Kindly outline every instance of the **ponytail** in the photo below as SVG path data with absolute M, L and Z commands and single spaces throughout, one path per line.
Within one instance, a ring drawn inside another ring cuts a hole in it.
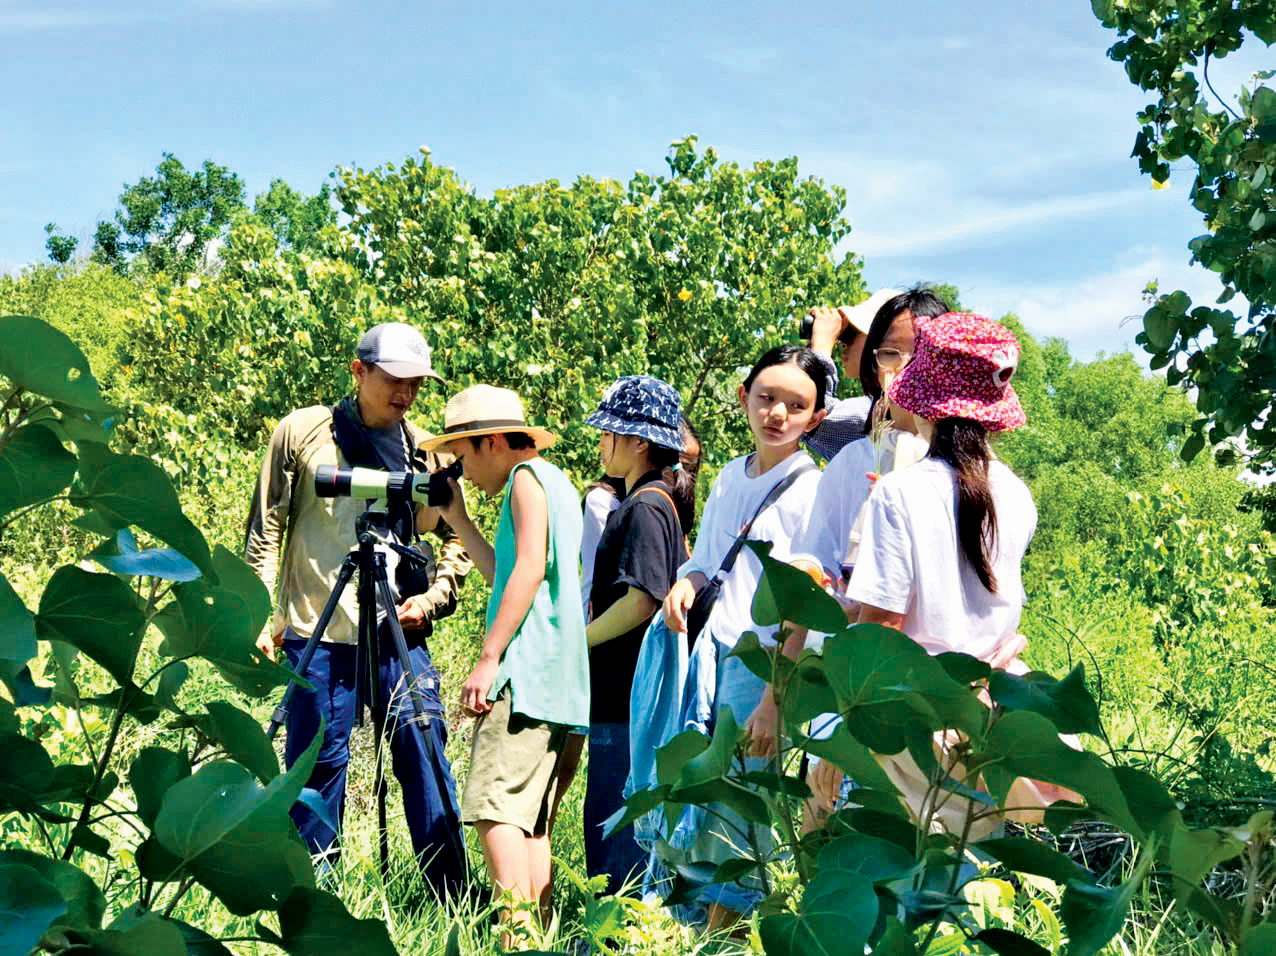
M 975 421 L 959 418 L 945 418 L 936 422 L 929 455 L 944 461 L 955 470 L 957 481 L 957 533 L 962 552 L 973 567 L 980 581 L 990 593 L 997 593 L 998 587 L 992 568 L 992 557 L 997 545 L 997 521 L 995 507 L 988 478 L 988 469 L 992 456 L 985 427 Z
M 650 457 L 653 465 L 661 470 L 661 477 L 671 490 L 676 514 L 684 536 L 690 533 L 695 521 L 695 505 L 696 473 L 699 465 L 698 458 L 690 470 L 680 462 L 680 455 L 678 451 L 652 445 Z

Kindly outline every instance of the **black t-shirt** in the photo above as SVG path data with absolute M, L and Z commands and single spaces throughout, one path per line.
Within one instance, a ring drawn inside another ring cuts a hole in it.
M 598 545 L 591 595 L 592 617 L 597 619 L 633 587 L 642 590 L 658 602 L 662 602 L 686 557 L 683 534 L 669 495 L 669 488 L 654 470 L 644 475 L 608 519 Z M 645 622 L 632 630 L 590 650 L 591 698 L 591 722 L 627 722 L 629 718 L 629 696 L 641 643 L 649 622 Z

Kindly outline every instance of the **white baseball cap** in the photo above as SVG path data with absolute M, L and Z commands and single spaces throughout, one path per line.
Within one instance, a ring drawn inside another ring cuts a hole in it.
M 903 293 L 899 290 L 887 288 L 876 291 L 866 300 L 854 306 L 841 306 L 838 311 L 844 316 L 849 323 L 861 333 L 867 335 L 877 312 L 886 302 Z
M 357 356 L 363 363 L 376 365 L 388 374 L 397 378 L 411 378 L 428 377 L 443 382 L 442 378 L 432 368 L 430 360 L 431 350 L 421 333 L 411 326 L 404 323 L 391 322 L 378 324 L 367 331 L 359 342 Z

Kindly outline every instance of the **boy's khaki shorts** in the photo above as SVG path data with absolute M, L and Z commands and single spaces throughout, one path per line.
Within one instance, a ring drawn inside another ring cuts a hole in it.
M 536 720 L 511 712 L 511 694 L 508 686 L 478 722 L 473 735 L 470 767 L 462 802 L 462 819 L 467 825 L 485 821 L 516 825 L 531 837 L 547 834 L 549 816 L 556 790 L 558 762 L 570 727 Z

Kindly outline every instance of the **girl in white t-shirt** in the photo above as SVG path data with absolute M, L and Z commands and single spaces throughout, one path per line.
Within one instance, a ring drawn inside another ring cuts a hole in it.
M 857 605 L 856 620 L 897 627 L 932 654 L 961 651 L 1003 668 L 1014 662 L 1025 644 L 1016 631 L 1024 601 L 1020 564 L 1035 529 L 1037 514 L 1029 489 L 990 451 L 989 434 L 1019 427 L 1027 420 L 1010 381 L 1020 356 L 1017 340 L 1004 326 L 973 314 L 951 313 L 918 323 L 913 360 L 887 388 L 887 399 L 912 414 L 929 446 L 927 459 L 881 478 L 867 504 L 857 561 L 845 596 Z M 832 801 L 837 774 L 811 775 L 817 801 Z
M 750 539 L 771 542 L 774 559 L 788 561 L 819 478 L 819 471 L 798 441 L 823 420 L 827 377 L 820 359 L 808 348 L 789 345 L 773 349 L 760 358 L 739 389 L 739 402 L 746 412 L 755 443 L 754 451 L 728 463 L 717 477 L 707 499 L 692 555 L 664 601 L 665 623 L 671 632 L 684 632 L 695 594 L 718 570 L 741 529 L 776 485 L 793 475 L 797 476 L 776 501 L 759 513 L 751 528 Z M 728 653 L 745 631 L 755 631 L 765 645 L 774 646 L 776 627 L 761 627 L 752 620 L 751 603 L 761 577 L 761 564 L 751 550 L 743 548 L 697 640 L 697 651 L 715 650 L 718 661 L 712 706 L 715 715 L 729 708 L 737 722 L 751 733 L 754 757 L 761 758 L 774 746 L 775 711 L 761 706 L 766 685 Z M 748 882 L 710 886 L 700 898 L 709 907 L 709 929 L 730 925 L 762 897 L 756 886 Z M 711 815 L 689 852 L 690 861 L 724 862 L 739 855 L 733 847 L 740 837 L 718 815 Z M 742 830 L 750 826 L 724 806 L 713 809 Z M 764 853 L 771 839 L 769 828 L 754 828 Z

